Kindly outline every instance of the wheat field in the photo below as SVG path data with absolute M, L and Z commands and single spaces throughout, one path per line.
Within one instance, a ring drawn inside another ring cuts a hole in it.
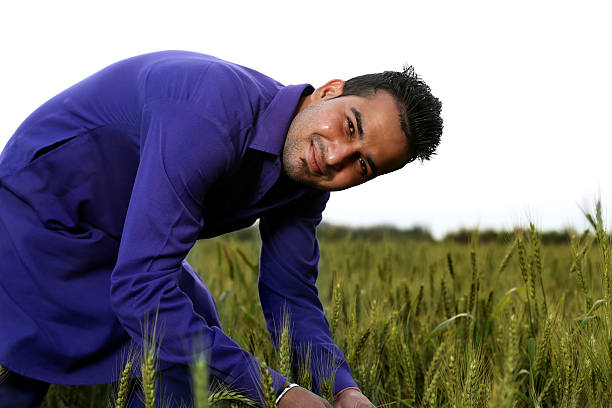
M 377 407 L 607 407 L 612 405 L 612 309 L 611 242 L 599 203 L 592 214 L 586 214 L 591 226 L 587 231 L 567 232 L 550 243 L 532 224 L 511 233 L 498 234 L 496 240 L 474 231 L 435 242 L 422 231 L 407 237 L 390 230 L 355 230 L 320 228 L 321 256 L 318 287 L 335 343 L 344 351 L 358 385 Z M 255 229 L 197 243 L 188 258 L 215 296 L 224 330 L 260 361 L 263 398 L 267 406 L 274 407 L 266 366 L 273 368 L 305 387 L 313 388 L 311 372 L 317 368 L 302 364 L 297 371 L 291 371 L 291 361 L 306 361 L 291 351 L 289 330 L 282 330 L 278 351 L 273 347 L 258 303 L 257 286 L 259 243 Z M 125 386 L 114 384 L 94 387 L 51 387 L 43 407 L 123 407 L 128 392 Z M 247 406 L 252 402 L 229 389 L 218 387 L 209 392 L 205 361 L 194 361 L 193 372 L 197 406 Z M 143 378 L 136 386 L 144 388 L 148 407 L 163 407 L 164 395 L 155 395 L 151 384 L 155 382 L 155 346 L 144 347 Z M 315 391 L 330 400 L 334 377 L 328 377 Z M 129 376 L 119 383 L 127 385 Z

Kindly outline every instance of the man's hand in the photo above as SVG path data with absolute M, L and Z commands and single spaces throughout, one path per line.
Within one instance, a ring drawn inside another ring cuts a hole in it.
M 278 408 L 332 408 L 328 401 L 302 387 L 295 387 L 288 391 L 279 401 Z
M 340 394 L 337 399 L 334 403 L 334 408 L 374 408 L 374 406 L 360 391 L 353 389 L 347 389 Z

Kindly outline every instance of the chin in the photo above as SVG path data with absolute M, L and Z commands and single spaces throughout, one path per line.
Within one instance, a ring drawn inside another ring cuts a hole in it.
M 293 181 L 299 184 L 315 189 L 325 191 L 330 191 L 330 189 L 324 187 L 317 183 L 317 181 L 310 179 L 308 174 L 303 171 L 292 171 L 292 169 L 286 170 L 288 169 L 284 168 L 284 173 Z

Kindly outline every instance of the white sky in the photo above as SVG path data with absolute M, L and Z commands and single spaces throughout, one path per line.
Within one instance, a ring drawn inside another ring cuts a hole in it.
M 287 84 L 309 82 L 317 87 L 332 78 L 346 79 L 360 74 L 400 68 L 404 62 L 411 63 L 442 101 L 445 130 L 437 157 L 423 165 L 417 163 L 359 187 L 332 195 L 324 216 L 325 221 L 354 225 L 391 224 L 406 227 L 417 224 L 429 227 L 436 235 L 464 226 L 509 228 L 532 220 L 543 229 L 584 225 L 579 206 L 590 206 L 599 195 L 609 209 L 612 190 L 610 176 L 612 153 L 612 6 L 606 1 L 480 1 L 264 1 L 52 1 L 5 1 L 0 6 L 0 32 L 2 56 L 0 67 L 0 148 L 28 114 L 47 99 L 86 76 L 117 60 L 146 52 L 167 49 L 184 49 L 212 54 L 256 69 Z

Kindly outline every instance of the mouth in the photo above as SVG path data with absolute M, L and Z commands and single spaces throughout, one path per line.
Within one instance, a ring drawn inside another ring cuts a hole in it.
M 317 150 L 315 144 L 311 142 L 308 152 L 307 162 L 310 170 L 313 174 L 318 175 L 324 175 L 323 168 L 321 164 L 320 154 Z

